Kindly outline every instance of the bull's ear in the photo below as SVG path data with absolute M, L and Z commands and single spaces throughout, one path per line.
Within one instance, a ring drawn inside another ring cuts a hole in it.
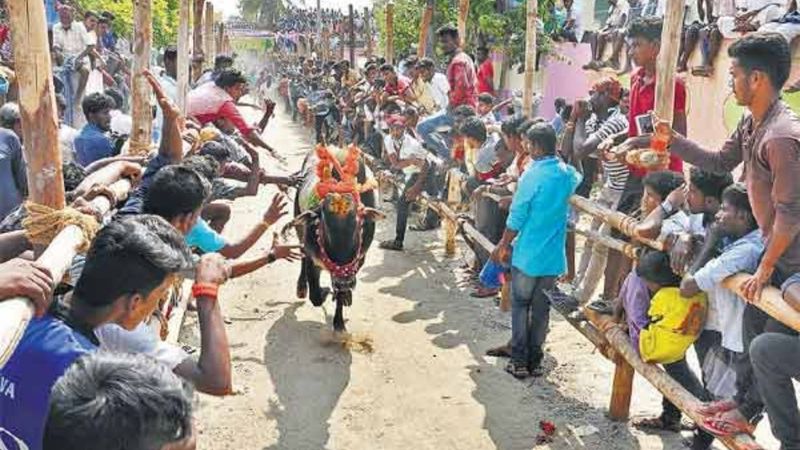
M 363 217 L 367 221 L 375 222 L 376 221 L 385 219 L 386 215 L 380 211 L 374 208 L 365 207 L 362 212 Z
M 281 231 L 281 235 L 284 236 L 293 228 L 300 226 L 304 226 L 310 222 L 318 218 L 318 213 L 314 210 L 308 210 L 295 218 L 284 226 Z

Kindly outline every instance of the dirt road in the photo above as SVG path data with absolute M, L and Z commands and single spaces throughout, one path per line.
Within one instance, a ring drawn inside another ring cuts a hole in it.
M 459 285 L 459 267 L 469 254 L 446 260 L 438 233 L 409 234 L 405 254 L 387 253 L 373 246 L 360 276 L 352 307 L 345 311 L 349 330 L 357 337 L 371 340 L 373 352 L 362 348 L 349 350 L 330 341 L 331 302 L 319 309 L 295 298 L 295 281 L 300 268 L 283 262 L 227 284 L 221 294 L 232 353 L 237 395 L 222 399 L 199 395 L 196 414 L 200 449 L 361 450 L 524 449 L 680 449 L 679 435 L 646 435 L 605 418 L 613 367 L 567 324 L 553 314 L 547 348 L 546 377 L 520 383 L 502 370 L 506 361 L 484 356 L 485 349 L 504 342 L 510 335 L 508 317 L 498 311 L 492 300 L 474 300 Z M 289 158 L 288 168 L 295 171 L 311 147 L 308 133 L 279 115 L 267 129 L 266 139 Z M 238 200 L 225 236 L 238 236 L 258 221 L 274 190 L 264 188 L 256 198 Z M 642 416 L 660 413 L 660 396 L 639 377 L 634 388 L 633 415 Z M 559 429 L 554 443 L 535 446 L 540 420 L 552 420 Z M 390 215 L 379 227 L 378 240 L 393 237 L 394 218 L 390 204 L 381 205 Z M 193 316 L 186 320 L 182 341 L 199 346 Z M 264 238 L 250 254 L 267 251 L 271 239 Z

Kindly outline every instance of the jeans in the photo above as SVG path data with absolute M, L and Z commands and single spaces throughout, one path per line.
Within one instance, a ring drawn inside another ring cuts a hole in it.
M 445 126 L 454 126 L 453 118 L 445 111 L 435 114 L 420 122 L 417 127 L 417 131 L 422 138 L 428 150 L 432 151 L 437 155 L 445 160 L 451 160 L 450 150 L 446 142 L 436 132 L 437 128 Z
M 505 229 L 505 225 L 508 211 L 500 209 L 498 203 L 492 199 L 481 196 L 477 198 L 474 205 L 475 228 L 491 242 L 497 244 L 500 240 Z M 467 239 L 467 242 L 474 252 L 480 267 L 483 267 L 489 259 L 489 253 L 479 245 L 472 245 L 471 240 Z
M 549 302 L 544 291 L 554 288 L 556 281 L 556 276 L 531 277 L 524 274 L 516 268 L 512 268 L 511 290 L 512 294 L 512 325 L 511 358 L 516 364 L 523 365 L 533 368 L 540 366 L 543 356 L 542 347 L 547 335 L 549 326 Z
M 765 405 L 770 421 L 772 433 L 781 443 L 781 450 L 800 450 L 800 417 L 792 379 L 800 377 L 800 338 L 778 333 L 764 333 L 753 340 L 749 350 L 750 357 L 755 375 L 758 380 L 758 390 Z
M 609 251 L 607 247 L 599 244 L 594 244 L 591 240 L 586 240 L 579 265 L 576 285 L 580 287 L 577 297 L 581 304 L 587 303 L 595 291 L 604 273 Z M 603 187 L 596 201 L 599 205 L 615 210 L 621 196 L 621 191 L 616 191 L 607 187 Z M 602 235 L 610 235 L 612 228 L 608 225 L 603 223 L 601 219 L 593 218 L 591 225 L 591 230 L 597 232 Z

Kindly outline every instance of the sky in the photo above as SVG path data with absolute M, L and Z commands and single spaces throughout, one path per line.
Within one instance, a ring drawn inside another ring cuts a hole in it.
M 355 9 L 360 10 L 364 7 L 372 5 L 372 0 L 321 0 L 322 8 L 335 8 L 343 10 L 347 9 L 349 4 L 353 4 Z M 223 16 L 226 18 L 232 16 L 238 15 L 238 0 L 210 0 L 214 5 L 215 11 L 222 11 Z M 316 0 L 304 0 L 308 6 L 316 6 Z M 302 4 L 302 0 L 293 0 L 295 4 Z

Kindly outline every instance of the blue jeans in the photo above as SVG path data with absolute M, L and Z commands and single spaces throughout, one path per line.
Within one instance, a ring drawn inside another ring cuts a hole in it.
M 432 151 L 445 160 L 451 160 L 450 151 L 447 144 L 441 136 L 436 133 L 436 129 L 445 126 L 454 126 L 453 118 L 445 110 L 432 116 L 420 122 L 417 127 L 417 131 L 423 139 L 428 150 Z
M 544 291 L 554 288 L 556 281 L 556 276 L 531 277 L 524 274 L 516 268 L 512 268 L 511 290 L 512 294 L 512 323 L 511 358 L 516 364 L 525 365 L 534 368 L 540 366 L 543 356 L 542 347 L 547 335 L 549 326 L 549 302 Z

